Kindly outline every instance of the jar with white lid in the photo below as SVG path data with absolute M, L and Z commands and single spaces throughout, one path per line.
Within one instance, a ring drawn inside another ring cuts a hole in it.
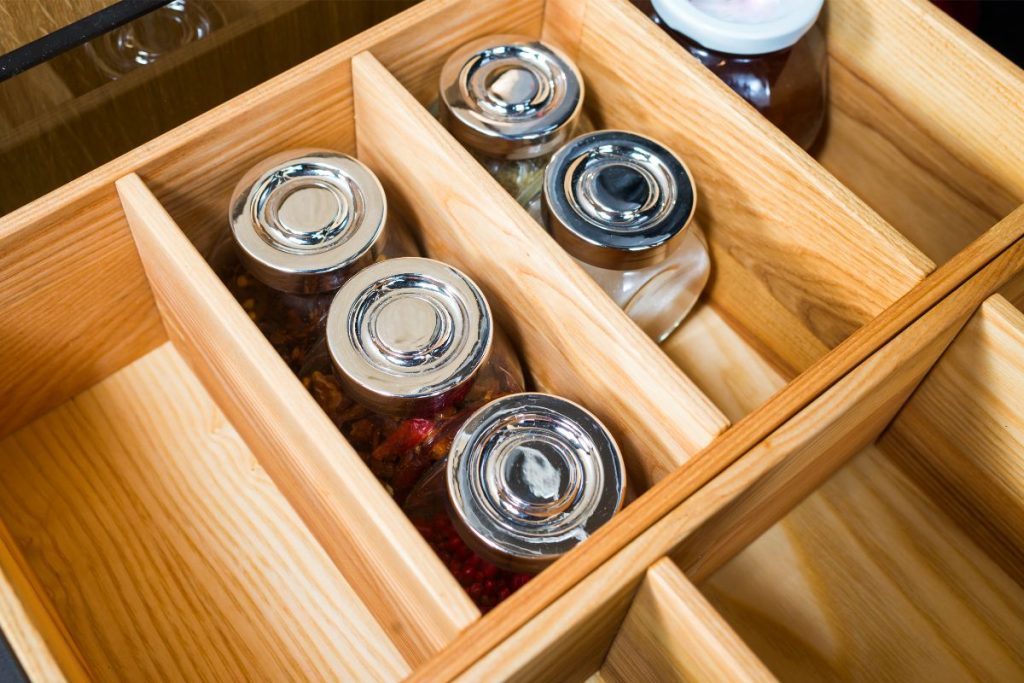
M 589 537 L 622 508 L 626 478 L 622 457 L 614 437 L 594 415 L 574 402 L 559 397 L 537 393 L 521 393 L 499 398 L 480 408 L 461 424 L 451 441 L 447 457 L 432 468 L 409 495 L 403 509 L 483 612 L 488 611 L 536 574 Z
M 543 223 L 555 239 L 640 327 L 658 343 L 674 331 L 696 303 L 710 275 L 710 259 L 703 233 L 693 219 L 698 195 L 691 173 L 681 159 L 665 146 L 649 138 L 626 131 L 605 130 L 578 136 L 554 155 L 546 171 L 543 188 Z
M 537 215 L 543 172 L 552 154 L 573 136 L 581 116 L 584 94 L 583 80 L 573 61 L 552 45 L 523 36 L 496 35 L 467 43 L 451 54 L 443 66 L 440 79 L 439 118 L 446 127 L 520 204 Z
M 323 343 L 317 345 L 299 374 L 304 384 L 375 475 L 400 503 L 430 465 L 447 455 L 449 442 L 461 423 L 479 407 L 499 396 L 524 390 L 523 373 L 514 350 L 494 322 L 484 294 L 466 275 L 446 264 L 429 258 L 394 258 L 367 267 L 344 283 L 331 304 Z
M 228 218 L 230 230 L 215 248 L 210 264 L 258 327 L 293 370 L 300 369 L 312 344 L 322 336 L 322 329 L 332 297 L 345 280 L 368 265 L 382 259 L 419 253 L 414 241 L 397 222 L 389 218 L 384 191 L 375 175 L 364 164 L 345 154 L 327 150 L 293 150 L 271 156 L 251 168 L 239 181 L 231 199 Z
M 647 13 L 680 44 L 803 148 L 811 149 L 823 126 L 827 111 L 828 61 L 825 34 L 817 22 L 825 0 L 632 0 L 634 4 Z

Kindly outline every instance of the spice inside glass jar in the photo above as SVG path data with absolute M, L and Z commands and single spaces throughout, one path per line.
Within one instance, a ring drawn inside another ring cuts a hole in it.
M 445 63 L 440 78 L 440 119 L 449 130 L 485 167 L 518 202 L 538 217 L 543 171 L 551 155 L 572 136 L 581 113 L 584 93 L 583 81 L 573 62 L 560 51 L 545 43 L 525 37 L 502 35 L 473 41 L 456 50 Z
M 322 336 L 323 325 L 334 293 L 348 277 L 380 259 L 419 253 L 413 240 L 388 214 L 384 192 L 376 176 L 358 160 L 341 153 L 323 150 L 294 150 L 267 158 L 244 175 L 234 190 L 229 210 L 229 231 L 215 248 L 210 263 L 228 288 L 294 372 L 302 366 L 313 343 Z
M 827 111 L 828 65 L 825 35 L 817 21 L 825 0 L 631 0 L 634 4 L 646 13 L 694 56 L 804 149 L 810 149 L 821 131 Z
M 371 265 L 347 281 L 337 293 L 328 313 L 325 341 L 316 348 L 299 375 L 307 388 L 372 471 L 400 503 L 426 470 L 447 454 L 450 441 L 461 424 L 476 409 L 495 398 L 523 390 L 523 372 L 509 342 L 496 327 L 483 294 L 469 278 L 451 266 L 426 258 L 398 258 Z
M 696 302 L 710 275 L 710 259 L 703 233 L 693 219 L 698 195 L 691 174 L 680 158 L 658 142 L 634 133 L 609 130 L 580 135 L 555 154 L 546 170 L 543 189 L 543 223 L 555 238 L 648 335 L 660 343 L 677 328 Z
M 409 496 L 403 509 L 484 613 L 509 596 L 534 575 L 590 536 L 621 508 L 625 489 L 625 473 L 621 454 L 613 437 L 595 416 L 572 401 L 545 394 L 523 393 L 500 398 L 482 407 L 464 422 L 452 439 L 447 457 L 428 471 Z

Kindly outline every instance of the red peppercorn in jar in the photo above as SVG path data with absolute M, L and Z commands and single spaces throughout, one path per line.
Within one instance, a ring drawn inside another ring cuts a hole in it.
M 633 4 L 648 14 L 680 44 L 803 148 L 810 149 L 818 136 L 825 120 L 827 100 L 827 53 L 824 33 L 816 23 L 825 0 L 632 0 Z
M 431 464 L 447 455 L 449 443 L 462 422 L 478 408 L 496 397 L 523 390 L 523 372 L 510 345 L 494 324 L 488 304 L 479 288 L 463 273 L 443 263 L 425 258 L 396 258 L 369 266 L 348 280 L 339 290 L 328 312 L 325 341 L 314 350 L 300 375 L 305 385 L 378 478 L 400 503 Z
M 581 406 L 560 397 L 536 393 L 524 393 L 498 398 L 478 410 L 462 424 L 452 439 L 447 457 L 432 468 L 410 494 L 403 509 L 482 610 L 487 611 L 516 590 L 534 575 L 590 536 L 621 508 L 625 489 L 624 465 L 616 442 L 599 420 Z
M 212 266 L 244 309 L 293 370 L 299 370 L 312 344 L 322 335 L 322 327 L 334 292 L 351 275 L 381 258 L 418 253 L 414 243 L 404 231 L 389 222 L 385 194 L 376 176 L 361 162 L 344 154 L 323 150 L 294 150 L 267 158 L 248 171 L 237 184 L 229 209 L 230 232 L 214 251 Z

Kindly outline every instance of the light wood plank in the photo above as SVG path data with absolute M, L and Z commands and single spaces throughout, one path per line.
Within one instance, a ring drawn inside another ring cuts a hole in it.
M 696 682 L 729 681 L 775 681 L 773 676 L 669 558 L 663 558 L 649 569 L 601 669 L 603 679 L 610 683 L 640 681 L 689 681 Z
M 389 640 L 171 346 L 165 345 L 0 442 L 0 513 L 92 670 L 99 680 L 192 680 L 378 678 L 396 680 L 409 670 Z
M 582 37 L 589 0 L 546 0 L 544 7 L 543 25 L 541 39 L 560 48 L 574 59 L 578 57 L 580 42 Z
M 26 674 L 31 680 L 76 683 L 91 680 L 80 653 L 49 599 L 33 575 L 24 557 L 4 524 L 0 521 L 0 629 Z
M 483 169 L 369 53 L 353 59 L 360 157 L 381 177 L 391 201 L 401 205 L 423 229 L 420 236 L 431 255 L 462 268 L 481 285 L 539 385 L 584 404 L 609 426 L 626 453 L 635 486 L 642 491 L 682 463 L 728 425 L 726 419 L 591 280 Z M 463 188 L 477 188 L 468 196 Z
M 225 288 L 137 176 L 128 176 L 117 185 L 170 336 L 220 406 L 235 424 L 259 460 L 405 656 L 412 663 L 431 655 L 480 614 L 404 515 Z
M 823 164 L 933 259 L 942 263 L 1024 200 L 1024 72 L 926 0 L 834 0 L 828 4 L 828 36 L 832 86 L 829 129 L 820 157 Z
M 1020 680 L 1024 673 L 1024 589 L 998 566 L 952 519 L 874 446 L 860 454 L 790 514 L 700 586 L 710 601 L 781 680 L 909 681 Z
M 898 461 L 912 476 L 937 498 L 996 559 L 1024 584 L 1024 420 L 1024 315 L 1001 297 L 994 297 L 979 310 L 890 426 L 880 442 L 880 448 Z

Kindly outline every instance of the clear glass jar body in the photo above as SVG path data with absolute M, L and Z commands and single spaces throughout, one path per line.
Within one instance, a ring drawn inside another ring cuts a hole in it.
M 471 148 L 466 148 L 488 172 L 537 222 L 541 223 L 541 210 L 544 173 L 553 155 L 557 150 L 535 157 L 524 159 L 511 159 L 489 155 L 483 151 Z M 585 111 L 581 111 L 567 139 L 593 131 L 594 127 Z M 435 102 L 430 109 L 438 117 L 440 104 Z
M 367 465 L 400 504 L 429 467 L 444 458 L 458 429 L 472 413 L 495 398 L 524 390 L 523 372 L 515 352 L 504 335 L 496 328 L 490 354 L 478 371 L 473 382 L 462 396 L 455 396 L 447 406 L 431 414 L 408 416 L 396 416 L 370 410 L 346 394 L 333 366 L 326 344 L 322 341 L 314 347 L 299 375 L 302 382 Z
M 336 290 L 305 294 L 280 291 L 266 285 L 247 271 L 238 256 L 231 233 L 227 231 L 215 247 L 210 260 L 211 266 L 252 320 L 293 371 L 297 373 L 302 368 L 313 345 L 323 336 L 326 317 Z M 378 249 L 377 261 L 404 256 L 414 256 L 420 253 L 415 241 L 399 221 L 389 218 L 383 243 Z
M 752 105 L 804 149 L 810 149 L 815 143 L 824 124 L 827 109 L 828 75 L 828 61 L 825 35 L 819 24 L 815 24 L 799 41 L 790 48 L 760 55 L 739 55 L 720 52 L 707 48 L 668 26 L 657 13 L 649 0 L 632 0 L 633 4 L 649 15 L 652 19 L 732 89 Z
M 710 275 L 710 259 L 705 237 L 697 223 L 691 223 L 680 238 L 681 242 L 666 260 L 654 265 L 634 270 L 615 270 L 598 267 L 576 259 L 579 264 L 642 329 L 658 343 L 664 341 L 679 325 L 696 303 Z
M 458 533 L 451 517 L 448 499 L 446 468 L 447 461 L 443 458 L 429 469 L 406 499 L 403 510 L 420 533 L 482 612 L 487 612 L 528 582 L 533 575 L 505 570 L 484 559 L 470 548 Z

